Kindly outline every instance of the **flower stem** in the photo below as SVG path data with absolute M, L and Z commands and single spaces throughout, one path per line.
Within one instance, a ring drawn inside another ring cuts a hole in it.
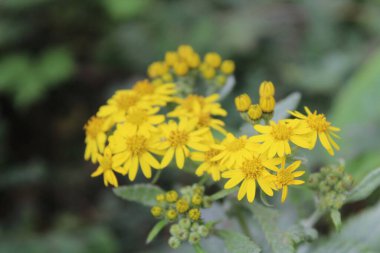
M 204 185 L 208 179 L 208 176 L 207 175 L 203 175 L 198 184 L 200 185 Z
M 194 244 L 193 247 L 196 253 L 207 253 L 201 246 L 200 244 Z
M 302 223 L 305 227 L 309 227 L 309 228 L 313 227 L 316 223 L 321 217 L 323 214 L 323 213 L 320 209 L 316 209 L 311 215 L 310 217 L 302 221 Z
M 153 184 L 155 184 L 158 180 L 161 174 L 162 170 L 158 170 L 155 174 L 155 175 L 151 182 Z

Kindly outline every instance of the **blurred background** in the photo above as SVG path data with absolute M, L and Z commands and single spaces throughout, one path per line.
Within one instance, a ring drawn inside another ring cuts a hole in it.
M 148 209 L 133 203 L 127 203 L 114 196 L 110 188 L 105 188 L 100 178 L 91 179 L 90 175 L 96 166 L 83 160 L 84 146 L 83 125 L 118 87 L 126 87 L 136 80 L 144 78 L 149 63 L 163 58 L 165 51 L 176 49 L 179 44 L 190 44 L 201 53 L 216 51 L 224 58 L 233 59 L 237 67 L 236 74 L 237 84 L 233 93 L 222 104 L 229 112 L 230 125 L 237 128 L 242 123 L 233 106 L 233 96 L 245 91 L 254 96 L 261 81 L 270 80 L 276 84 L 276 98 L 281 99 L 295 90 L 303 93 L 301 104 L 315 108 L 328 115 L 333 124 L 342 128 L 341 152 L 334 158 L 345 158 L 348 172 L 353 174 L 356 181 L 380 164 L 380 0 L 301 0 L 297 1 L 249 0 L 164 0 L 0 0 L 0 252 L 68 252 L 72 253 L 123 252 L 156 252 L 156 248 L 166 244 L 166 240 L 157 240 L 151 245 L 145 245 L 145 236 L 155 222 Z M 321 148 L 310 160 L 314 169 L 332 160 Z M 193 178 L 176 173 L 177 181 L 192 183 Z M 159 180 L 162 187 L 171 188 L 169 175 Z

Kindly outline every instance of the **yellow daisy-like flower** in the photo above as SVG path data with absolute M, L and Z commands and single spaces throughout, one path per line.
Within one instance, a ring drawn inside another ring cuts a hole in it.
M 84 158 L 86 159 L 84 160 L 91 160 L 95 164 L 98 154 L 103 152 L 104 150 L 105 145 L 107 137 L 105 132 L 108 130 L 107 123 L 105 119 L 94 116 L 88 120 L 84 127 L 86 138 L 85 136 L 85 141 L 86 145 Z
M 225 124 L 222 120 L 211 117 L 213 116 L 209 113 L 211 112 L 203 111 L 205 112 L 200 112 L 194 116 L 197 121 L 197 128 L 202 128 L 207 127 L 213 129 L 214 129 L 222 134 L 226 135 L 228 133 L 227 132 L 224 128 Z
M 146 101 L 153 105 L 157 105 L 162 106 L 166 105 L 169 102 L 173 100 L 173 96 L 176 92 L 176 89 L 175 84 L 171 83 L 159 84 L 153 84 L 151 83 L 147 80 L 143 80 L 138 82 L 133 86 L 132 90 L 139 96 L 140 96 L 143 101 Z
M 334 132 L 339 132 L 340 130 L 339 128 L 332 126 L 330 122 L 328 122 L 324 114 L 318 114 L 316 110 L 312 113 L 308 107 L 304 107 L 307 114 L 305 115 L 297 111 L 289 112 L 291 114 L 301 120 L 307 123 L 312 131 L 312 146 L 314 147 L 316 143 L 318 137 L 323 147 L 327 150 L 330 155 L 334 155 L 334 148 L 338 150 L 340 149 L 336 142 L 334 141 L 333 137 L 338 138 L 340 137 Z
M 160 166 L 166 167 L 172 160 L 175 155 L 177 167 L 181 169 L 184 167 L 185 162 L 185 158 L 190 156 L 190 152 L 189 148 L 200 151 L 207 151 L 207 145 L 203 144 L 205 136 L 210 129 L 206 128 L 195 130 L 196 123 L 194 121 L 190 121 L 184 118 L 181 118 L 179 124 L 171 120 L 168 124 L 161 125 L 162 135 L 164 140 L 160 143 L 160 147 L 166 150 Z
M 125 117 L 125 121 L 122 126 L 132 132 L 137 132 L 145 134 L 148 134 L 152 132 L 157 132 L 158 129 L 154 126 L 162 123 L 165 119 L 165 115 L 155 115 L 161 109 L 158 107 L 152 107 L 148 109 L 144 109 L 137 107 L 132 107 L 129 111 Z
M 114 155 L 113 158 L 113 166 L 122 166 L 126 175 L 128 172 L 129 181 L 135 181 L 139 166 L 146 178 L 151 178 L 152 173 L 150 168 L 161 169 L 160 164 L 152 154 L 152 153 L 159 154 L 158 139 L 153 136 L 151 136 L 133 131 L 128 125 L 120 125 L 109 139 L 110 144 L 109 145 Z
M 311 131 L 309 126 L 305 123 L 299 120 L 281 120 L 277 123 L 271 121 L 269 126 L 265 126 L 257 124 L 253 128 L 262 135 L 253 136 L 252 139 L 258 142 L 263 142 L 259 149 L 261 153 L 268 152 L 268 157 L 273 157 L 277 154 L 280 158 L 291 153 L 291 148 L 289 142 L 291 142 L 298 146 L 308 149 L 312 149 L 313 147 L 311 137 Z
M 292 164 L 285 168 L 285 160 L 284 158 L 281 164 L 281 169 L 277 169 L 277 173 L 275 183 L 275 185 L 278 190 L 282 189 L 281 203 L 282 202 L 283 203 L 286 199 L 289 185 L 299 185 L 304 184 L 304 181 L 296 179 L 296 178 L 301 176 L 306 172 L 304 171 L 294 171 L 301 165 L 301 161 L 296 161 L 292 163 Z
M 115 166 L 113 158 L 112 153 L 109 147 L 104 148 L 104 154 L 102 155 L 98 154 L 98 158 L 97 159 L 99 163 L 99 166 L 96 171 L 91 174 L 91 177 L 95 177 L 99 176 L 103 174 L 103 178 L 105 186 L 108 186 L 108 184 L 118 187 L 118 182 L 114 172 L 117 172 L 121 174 L 125 175 L 124 170 L 119 166 Z
M 256 189 L 256 181 L 260 187 L 267 195 L 272 196 L 275 189 L 273 182 L 275 177 L 267 170 L 277 171 L 279 169 L 275 166 L 281 162 L 281 160 L 277 158 L 273 159 L 269 159 L 264 155 L 251 154 L 250 158 L 244 159 L 242 163 L 234 169 L 223 172 L 222 177 L 229 179 L 224 186 L 225 189 L 229 189 L 234 187 L 241 183 L 238 193 L 238 200 L 242 200 L 246 194 L 249 202 L 253 202 L 255 197 Z
M 214 146 L 221 151 L 219 154 L 212 158 L 212 161 L 219 161 L 223 164 L 228 168 L 232 168 L 239 165 L 246 159 L 251 157 L 252 153 L 258 150 L 259 145 L 253 141 L 252 137 L 250 138 L 244 135 L 237 138 L 232 134 L 228 133 L 226 137 L 221 144 Z

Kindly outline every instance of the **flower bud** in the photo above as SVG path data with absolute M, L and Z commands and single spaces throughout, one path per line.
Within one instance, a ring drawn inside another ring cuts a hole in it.
M 273 97 L 275 94 L 275 88 L 272 82 L 265 81 L 263 82 L 262 82 L 259 89 L 259 93 L 260 97 Z
M 209 65 L 214 68 L 216 68 L 220 66 L 222 60 L 220 55 L 214 52 L 210 52 L 205 55 L 205 62 Z
M 314 173 L 310 175 L 308 179 L 308 183 L 311 188 L 317 188 L 318 185 L 320 180 L 320 174 L 318 173 Z
M 179 76 L 183 76 L 187 74 L 189 69 L 188 68 L 187 64 L 184 62 L 183 61 L 176 63 L 174 66 L 174 72 Z
M 168 243 L 171 248 L 175 249 L 179 247 L 180 247 L 181 243 L 181 242 L 178 238 L 174 237 L 170 237 Z
M 209 233 L 209 230 L 206 226 L 202 225 L 200 227 L 199 225 L 198 232 L 201 237 L 207 237 Z
M 186 59 L 187 63 L 190 68 L 197 68 L 200 64 L 200 58 L 198 54 L 194 53 L 190 54 Z
M 272 113 L 274 111 L 276 103 L 274 97 L 272 96 L 268 97 L 260 97 L 260 105 L 262 112 L 267 113 Z
M 184 241 L 188 239 L 189 233 L 187 229 L 181 228 L 180 229 L 178 234 L 178 238 L 182 241 Z
M 198 231 L 198 229 L 200 225 L 196 222 L 195 221 L 192 225 L 190 230 L 194 232 Z
M 174 221 L 177 217 L 178 216 L 177 212 L 173 209 L 169 209 L 166 213 L 166 218 L 170 221 Z
M 322 193 L 326 193 L 330 191 L 331 191 L 331 187 L 330 186 L 326 181 L 321 181 L 323 182 L 320 182 L 318 187 L 320 192 Z
M 216 78 L 216 82 L 218 85 L 223 86 L 226 82 L 226 77 L 222 75 L 218 75 Z
M 186 202 L 186 200 L 182 198 L 180 199 L 176 202 L 176 208 L 179 213 L 185 213 L 189 208 L 189 204 L 187 200 Z
M 197 194 L 193 195 L 193 196 L 191 201 L 193 205 L 201 205 L 201 204 L 203 200 L 201 195 L 200 194 Z
M 196 232 L 191 232 L 189 236 L 189 243 L 191 244 L 195 244 L 199 243 L 201 239 L 200 235 Z
M 216 73 L 214 68 L 210 67 L 206 67 L 208 68 L 205 68 L 202 72 L 203 77 L 206 79 L 210 79 L 214 78 Z
M 235 98 L 235 103 L 236 109 L 240 112 L 244 112 L 248 111 L 249 108 L 251 104 L 251 99 L 248 94 L 245 93 L 240 95 Z
M 189 217 L 191 220 L 195 221 L 199 220 L 199 219 L 201 215 L 201 213 L 199 209 L 197 208 L 194 208 L 190 209 L 188 213 Z
M 179 61 L 179 57 L 177 53 L 175 52 L 166 52 L 165 57 L 165 63 L 169 66 L 173 66 Z
M 228 75 L 232 74 L 235 70 L 235 63 L 231 60 L 225 60 L 222 62 L 221 69 L 222 73 Z
M 262 111 L 259 105 L 257 104 L 254 104 L 250 105 L 250 106 L 248 110 L 248 115 L 251 120 L 256 121 L 260 119 L 261 119 L 262 113 Z
M 332 206 L 332 208 L 339 210 L 344 204 L 345 200 L 346 200 L 346 196 L 343 194 L 338 194 L 340 195 L 336 195 L 334 202 Z
M 167 192 L 165 195 L 166 201 L 172 203 L 176 201 L 177 201 L 178 197 L 178 193 L 175 191 L 174 190 Z
M 151 213 L 155 218 L 156 216 L 156 218 L 161 216 L 163 211 L 161 207 L 157 206 L 153 206 L 151 209 Z
M 203 207 L 206 208 L 210 208 L 212 204 L 212 200 L 211 197 L 207 196 L 204 196 L 203 199 Z
M 176 236 L 177 237 L 180 231 L 180 226 L 178 224 L 174 224 L 170 227 L 169 231 L 172 236 Z
M 191 220 L 188 218 L 182 218 L 179 222 L 179 226 L 181 226 L 183 228 L 188 229 L 190 228 L 192 224 L 191 225 Z
M 165 199 L 165 195 L 163 194 L 160 194 L 156 195 L 156 201 L 159 202 L 163 202 Z
M 189 45 L 180 45 L 177 50 L 180 57 L 185 58 L 186 58 L 193 53 L 194 53 L 194 52 L 193 48 Z

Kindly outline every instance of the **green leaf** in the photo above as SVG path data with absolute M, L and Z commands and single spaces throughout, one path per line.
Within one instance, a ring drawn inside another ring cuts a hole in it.
M 365 199 L 366 198 L 375 190 L 380 186 L 380 168 L 377 168 L 368 174 L 359 184 L 355 186 L 355 188 L 350 191 L 347 198 L 346 202 L 353 202 Z
M 233 188 L 231 189 L 225 189 L 221 190 L 210 196 L 210 197 L 213 201 L 221 199 L 237 191 L 237 188 Z
M 280 230 L 278 226 L 279 214 L 276 210 L 254 203 L 256 204 L 250 205 L 246 205 L 252 212 L 260 225 L 268 242 L 272 249 L 274 253 L 294 253 L 295 251 L 291 238 L 288 234 Z
M 330 215 L 334 225 L 337 230 L 340 230 L 342 222 L 341 221 L 341 215 L 339 211 L 340 210 L 336 210 L 334 209 L 330 211 Z
M 194 244 L 193 247 L 196 253 L 206 253 L 203 249 L 199 244 Z
M 257 253 L 261 252 L 260 248 L 256 243 L 246 236 L 240 233 L 234 231 L 228 230 L 218 230 L 217 235 L 223 239 L 225 244 L 227 248 L 230 253 L 240 253 L 244 252 Z
M 136 184 L 128 186 L 123 186 L 116 188 L 112 189 L 117 196 L 129 201 L 134 201 L 142 204 L 146 206 L 152 206 L 156 203 L 155 199 L 156 195 L 160 194 L 165 192 L 162 189 L 157 186 L 152 185 L 148 184 Z
M 148 244 L 153 241 L 153 240 L 159 233 L 168 223 L 168 221 L 164 220 L 162 220 L 159 222 L 152 228 L 147 237 L 146 242 Z

